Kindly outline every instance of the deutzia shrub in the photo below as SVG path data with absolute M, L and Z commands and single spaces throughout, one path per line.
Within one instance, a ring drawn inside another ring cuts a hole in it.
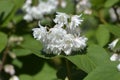
M 52 54 L 58 55 L 62 53 L 63 51 L 66 55 L 70 55 L 72 52 L 73 51 L 78 51 L 83 50 L 86 46 L 86 44 L 87 38 L 83 36 L 81 36 L 79 26 L 82 22 L 83 20 L 81 19 L 81 15 L 73 15 L 71 16 L 64 13 L 58 12 L 57 13 L 57 14 L 54 20 L 53 21 L 55 22 L 55 26 L 54 27 L 49 29 L 48 31 L 47 28 L 48 27 L 41 26 L 39 22 L 39 28 L 35 28 L 31 30 L 33 30 L 33 36 L 42 43 L 44 47 L 43 51 L 49 54 L 54 53 Z

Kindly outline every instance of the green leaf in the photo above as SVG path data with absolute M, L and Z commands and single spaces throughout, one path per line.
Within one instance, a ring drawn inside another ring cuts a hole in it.
M 75 55 L 77 56 L 73 56 L 65 57 L 69 60 L 79 68 L 88 73 L 92 71 L 96 66 L 92 60 L 86 55 Z
M 57 78 L 55 74 L 56 74 L 56 70 L 51 67 L 47 64 L 44 64 L 44 65 L 41 71 L 34 76 L 33 75 L 33 80 L 56 80 Z
M 4 14 L 3 15 L 3 19 L 4 19 L 10 14 L 14 7 L 14 3 L 10 0 L 0 0 L 0 15 Z
M 9 21 L 13 19 L 14 19 L 14 21 L 16 22 L 18 21 L 15 21 L 14 17 L 15 18 L 18 18 L 19 17 L 19 19 L 23 19 L 21 18 L 20 17 L 21 15 L 16 14 L 17 10 L 21 8 L 25 0 L 3 0 L 6 1 L 7 6 L 6 4 L 7 8 L 9 8 L 11 6 L 7 3 L 12 3 L 14 5 L 11 11 L 6 17 L 3 21 L 2 27 L 3 25 L 3 27 L 8 25 Z M 7 10 L 6 8 L 5 10 Z M 10 2 L 8 2 L 8 1 L 9 1 Z
M 65 57 L 69 60 L 79 68 L 88 73 L 95 69 L 97 66 L 100 66 L 110 62 L 109 60 L 109 56 L 103 48 L 99 46 L 95 45 L 92 45 L 88 47 L 88 53 L 83 55 L 78 55 Z
M 110 32 L 118 37 L 120 37 L 120 27 L 118 26 L 113 25 L 109 24 L 107 24 L 105 25 Z
M 24 41 L 21 46 L 25 49 L 28 49 L 29 50 L 34 54 L 39 57 L 45 58 L 41 53 L 42 48 L 42 44 L 31 36 L 29 35 L 25 35 L 24 37 Z
M 1 32 L 0 33 L 0 52 L 6 47 L 7 43 L 7 35 Z
M 120 1 L 118 0 L 108 0 L 106 1 L 104 6 L 108 8 L 109 7 L 111 7 L 118 2 Z
M 120 71 L 117 70 L 117 65 L 119 64 L 113 63 L 109 64 L 108 66 L 108 64 L 103 66 L 101 66 L 95 69 L 95 70 L 88 74 L 88 76 L 83 80 L 120 80 Z
M 88 48 L 88 53 L 87 54 L 90 58 L 97 66 L 102 65 L 103 65 L 110 62 L 109 57 L 110 57 L 106 51 L 105 50 L 105 49 L 97 45 L 90 45 Z
M 32 76 L 25 74 L 23 74 L 19 76 L 20 80 L 33 80 Z
M 96 33 L 96 38 L 99 45 L 103 47 L 104 46 L 108 43 L 110 36 L 108 29 L 107 30 L 105 25 L 100 25 Z
M 15 58 L 12 62 L 12 64 L 18 67 L 18 68 L 22 68 L 23 64 L 20 60 L 16 59 Z
M 13 49 L 13 51 L 16 55 L 17 56 L 24 56 L 32 54 L 31 53 L 31 51 L 27 49 Z
M 103 6 L 104 6 L 104 4 L 105 0 L 96 0 L 98 1 L 94 0 L 90 0 L 92 4 L 93 7 L 95 8 L 99 8 Z

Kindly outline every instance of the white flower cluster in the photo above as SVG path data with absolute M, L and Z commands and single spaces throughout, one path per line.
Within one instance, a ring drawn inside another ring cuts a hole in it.
M 84 14 L 91 14 L 92 12 L 93 11 L 89 8 L 91 8 L 91 4 L 89 0 L 80 0 L 77 4 L 76 9 L 78 10 L 75 10 L 79 13 L 80 12 L 84 12 Z
M 49 54 L 51 53 L 59 55 L 59 54 L 63 52 L 67 55 L 70 55 L 72 51 L 75 51 L 84 49 L 86 47 L 86 43 L 87 39 L 86 37 L 80 35 L 80 31 L 79 26 L 83 20 L 81 19 L 81 15 L 77 16 L 79 15 L 76 15 L 70 16 L 64 13 L 57 12 L 56 18 L 53 20 L 56 24 L 52 29 L 51 27 L 48 31 L 47 28 L 48 27 L 44 27 L 39 24 L 39 28 L 34 28 L 33 31 L 33 35 L 35 39 L 36 37 L 36 39 L 41 41 L 44 47 L 44 51 Z
M 114 54 L 113 52 L 113 54 L 110 58 L 111 61 L 120 61 L 120 54 L 119 54 L 115 52 Z M 116 39 L 111 43 L 110 42 L 109 47 L 112 51 L 120 39 Z M 120 71 L 120 65 L 119 63 L 117 67 L 118 71 Z
M 39 19 L 43 18 L 44 15 L 53 13 L 57 8 L 58 4 L 59 4 L 59 0 L 48 0 L 46 1 L 38 0 L 38 5 L 36 6 L 31 6 L 32 2 L 32 0 L 26 0 L 25 4 L 23 5 L 23 9 L 26 13 L 25 17 L 24 15 L 24 20 L 28 21 L 28 22 L 33 20 L 34 19 Z M 64 0 L 60 0 L 62 1 L 60 5 L 63 7 L 65 7 L 66 6 L 66 2 Z

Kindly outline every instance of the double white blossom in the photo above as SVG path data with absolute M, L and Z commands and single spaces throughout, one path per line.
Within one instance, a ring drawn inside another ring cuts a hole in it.
M 52 53 L 58 55 L 62 53 L 63 52 L 67 55 L 69 55 L 73 52 L 71 51 L 75 51 L 79 50 L 79 51 L 85 48 L 86 47 L 86 43 L 87 39 L 86 37 L 80 35 L 80 30 L 76 30 L 79 29 L 79 26 L 83 20 L 80 18 L 81 16 L 80 14 L 79 16 L 77 15 L 70 16 L 64 13 L 57 12 L 56 19 L 55 17 L 54 21 L 56 24 L 52 29 L 51 27 L 48 31 L 47 28 L 40 25 L 39 24 L 39 28 L 34 28 L 33 31 L 33 35 L 35 39 L 36 37 L 36 39 L 41 41 L 44 47 L 44 51 L 49 54 Z
M 109 47 L 112 51 L 113 50 L 119 40 L 120 39 L 115 39 L 111 44 L 110 42 L 108 49 Z
M 43 18 L 44 15 L 51 14 L 56 10 L 59 3 L 59 0 L 48 0 L 46 1 L 38 0 L 38 5 L 34 6 L 30 5 L 32 4 L 32 0 L 26 0 L 26 1 L 23 6 L 23 9 L 26 13 L 24 17 L 24 20 L 28 21 L 28 22 L 33 20 L 34 19 L 39 19 Z M 62 1 L 61 4 L 64 8 L 66 5 L 65 1 L 64 0 L 60 0 Z

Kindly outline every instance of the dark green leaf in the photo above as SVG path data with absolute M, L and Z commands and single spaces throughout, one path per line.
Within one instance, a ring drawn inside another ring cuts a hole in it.
M 33 75 L 33 80 L 55 80 L 57 78 L 55 74 L 56 74 L 56 73 L 55 69 L 54 69 L 47 64 L 44 64 L 44 66 L 42 70 L 34 76 Z
M 7 41 L 7 35 L 1 32 L 0 33 L 0 52 L 6 47 Z
M 69 60 L 79 68 L 88 73 L 92 71 L 96 66 L 92 60 L 86 55 L 75 55 L 77 56 L 73 56 L 65 57 Z
M 120 27 L 118 26 L 113 25 L 109 24 L 107 24 L 105 25 L 110 32 L 118 37 L 120 37 Z

